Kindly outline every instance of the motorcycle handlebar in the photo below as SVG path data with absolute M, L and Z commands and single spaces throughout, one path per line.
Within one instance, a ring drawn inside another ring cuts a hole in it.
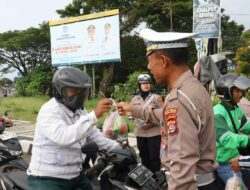
M 103 161 L 101 160 L 99 160 L 97 164 L 90 168 L 85 171 L 85 175 L 87 176 L 91 176 L 94 172 L 105 167 L 105 165 Z

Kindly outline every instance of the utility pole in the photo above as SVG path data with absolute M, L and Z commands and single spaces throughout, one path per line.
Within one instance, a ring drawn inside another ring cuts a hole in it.
M 169 6 L 170 4 L 170 10 L 169 14 L 170 18 L 170 32 L 174 31 L 173 30 L 173 24 L 172 15 L 173 17 L 172 12 L 172 0 L 170 0 Z

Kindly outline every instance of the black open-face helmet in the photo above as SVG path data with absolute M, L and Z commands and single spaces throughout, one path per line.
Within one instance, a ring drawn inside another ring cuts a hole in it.
M 216 83 L 216 91 L 218 95 L 222 97 L 222 99 L 226 100 L 227 101 L 231 101 L 232 99 L 232 88 L 235 87 L 243 91 L 247 91 L 250 87 L 250 79 L 246 77 L 242 76 L 240 76 L 233 74 L 225 74 L 220 77 Z
M 84 97 L 85 99 L 88 94 L 89 90 L 91 87 L 91 79 L 89 76 L 89 75 L 77 68 L 71 67 L 67 67 L 59 69 L 55 74 L 54 73 L 53 81 L 52 81 L 55 92 L 55 98 L 58 100 L 60 100 L 64 98 L 64 90 L 68 87 L 79 88 L 83 88 L 84 90 Z

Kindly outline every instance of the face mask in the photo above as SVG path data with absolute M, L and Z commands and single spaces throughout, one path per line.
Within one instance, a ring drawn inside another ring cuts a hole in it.
M 82 94 L 78 94 L 65 98 L 64 103 L 64 105 L 70 109 L 70 110 L 74 111 L 78 109 L 83 108 L 84 99 L 84 95 Z

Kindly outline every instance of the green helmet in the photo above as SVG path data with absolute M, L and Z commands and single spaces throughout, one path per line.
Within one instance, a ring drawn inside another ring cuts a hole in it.
M 246 77 L 242 76 L 240 76 L 233 74 L 225 74 L 220 77 L 216 83 L 215 88 L 216 86 L 216 91 L 218 95 L 222 96 L 223 99 L 227 101 L 231 101 L 232 99 L 232 87 L 235 87 L 243 91 L 245 91 L 249 89 L 250 87 L 250 79 Z

